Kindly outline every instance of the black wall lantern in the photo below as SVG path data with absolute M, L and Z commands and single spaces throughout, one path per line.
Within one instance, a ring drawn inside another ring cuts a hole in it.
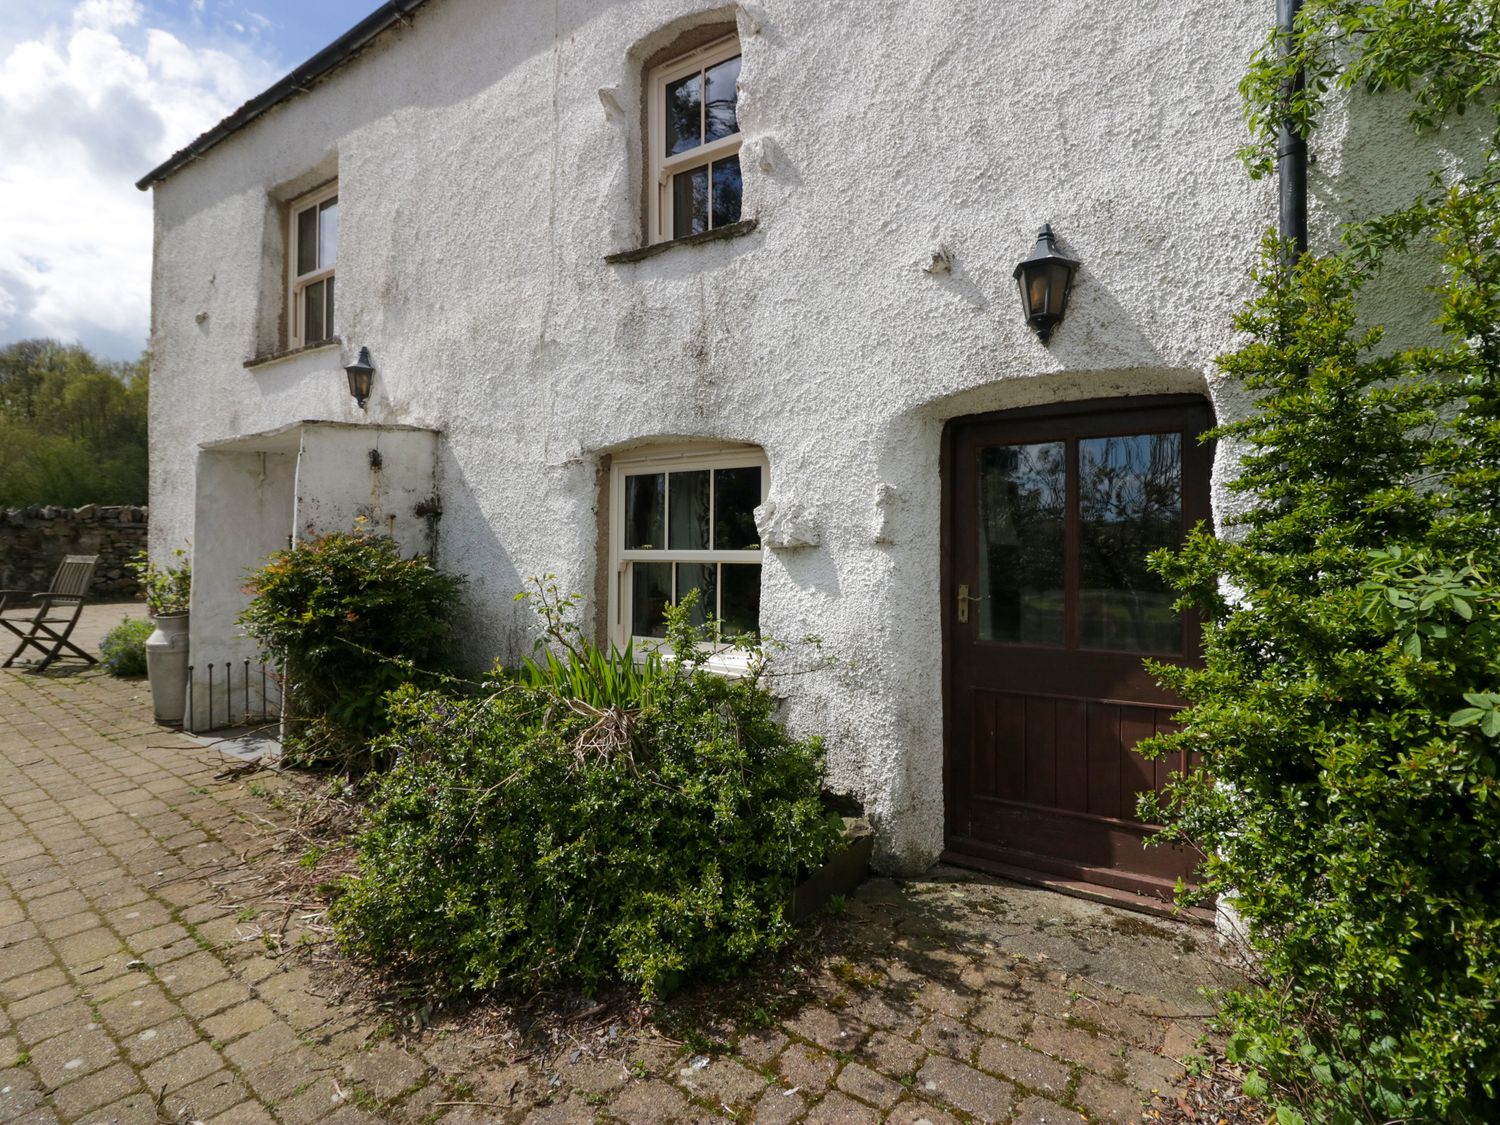
M 1014 276 L 1018 281 L 1025 317 L 1044 345 L 1049 341 L 1054 329 L 1063 319 L 1073 278 L 1080 262 L 1057 253 L 1054 233 L 1048 223 L 1041 230 L 1032 254 L 1016 266 Z
M 356 400 L 362 410 L 370 394 L 374 370 L 367 347 L 361 347 L 357 361 L 345 367 L 350 393 Z

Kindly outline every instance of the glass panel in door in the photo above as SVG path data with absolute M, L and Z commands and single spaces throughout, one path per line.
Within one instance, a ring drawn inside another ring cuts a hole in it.
M 979 450 L 978 479 L 978 614 L 979 640 L 1060 646 L 1064 641 L 1064 572 L 1066 480 L 1066 450 L 1064 442 L 993 446 Z
M 1079 600 L 1080 646 L 1086 648 L 1169 654 L 1182 652 L 1183 632 L 1181 618 L 1172 608 L 1173 597 L 1160 577 L 1147 566 L 1147 555 L 1160 548 L 1178 546 L 1182 537 L 1182 453 L 1180 432 L 1079 439 Z

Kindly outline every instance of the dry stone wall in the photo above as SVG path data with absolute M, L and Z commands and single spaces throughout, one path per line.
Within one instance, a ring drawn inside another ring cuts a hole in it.
M 77 509 L 45 506 L 6 509 L 0 512 L 0 589 L 45 590 L 63 556 L 70 554 L 96 554 L 100 556 L 90 596 L 130 597 L 138 592 L 137 580 L 126 564 L 147 545 L 148 511 L 147 507 L 86 505 Z

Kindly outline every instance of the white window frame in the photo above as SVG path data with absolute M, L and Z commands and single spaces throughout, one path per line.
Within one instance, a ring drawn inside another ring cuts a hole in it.
M 661 638 L 632 636 L 633 586 L 633 563 L 765 563 L 764 545 L 755 550 L 625 550 L 625 477 L 647 473 L 759 467 L 761 471 L 761 492 L 759 504 L 764 505 L 769 492 L 769 466 L 764 450 L 752 445 L 694 445 L 636 451 L 615 455 L 611 467 L 609 523 L 609 635 L 611 643 L 623 649 L 628 642 L 639 655 L 664 644 Z M 745 655 L 726 644 L 711 648 L 718 653 L 709 667 L 731 673 L 745 670 Z
M 654 69 L 649 75 L 648 148 L 649 172 L 649 243 L 673 241 L 674 214 L 671 181 L 675 174 L 733 156 L 741 150 L 742 135 L 740 131 L 672 156 L 666 156 L 666 89 L 672 82 L 742 54 L 738 35 L 732 34 Z M 710 193 L 709 229 L 712 229 L 712 197 Z M 701 112 L 707 113 L 706 97 Z
M 325 335 L 320 340 L 306 341 L 302 314 L 303 310 L 302 294 L 306 287 L 323 280 L 333 278 L 336 272 L 337 248 L 335 252 L 335 265 L 316 269 L 306 274 L 297 274 L 298 218 L 304 212 L 337 197 L 339 193 L 339 182 L 335 179 L 288 203 L 287 237 L 286 241 L 288 349 L 293 349 L 332 340 L 336 335 L 333 324 L 325 324 Z

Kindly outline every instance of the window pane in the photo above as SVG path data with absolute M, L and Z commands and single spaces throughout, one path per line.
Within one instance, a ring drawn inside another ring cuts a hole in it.
M 753 510 L 761 501 L 761 470 L 759 466 L 715 470 L 714 487 L 714 550 L 747 550 L 759 548 L 759 535 L 754 523 Z
M 738 56 L 706 69 L 706 108 L 705 112 L 706 142 L 732 135 L 738 131 L 736 104 L 736 83 L 740 70 L 741 60 Z
M 716 613 L 716 564 L 676 564 L 676 601 L 680 603 L 692 590 L 699 590 L 699 597 L 689 618 L 690 623 L 696 626 L 703 626 L 709 616 Z
M 326 335 L 331 337 L 334 332 L 334 278 L 330 276 L 325 280 L 326 290 L 326 302 L 325 329 Z
M 669 548 L 675 550 L 707 550 L 709 545 L 709 471 L 702 471 L 670 473 L 669 536 Z
M 701 73 L 695 73 L 666 86 L 665 100 L 665 133 L 666 155 L 670 156 L 699 146 L 702 142 Z
M 670 600 L 672 576 L 672 565 L 668 563 L 638 563 L 632 563 L 632 597 L 631 630 L 633 636 L 665 637 L 664 615 Z
M 325 282 L 320 281 L 303 288 L 303 326 L 302 343 L 307 344 L 323 340 L 326 336 L 325 307 Z
M 338 227 L 338 216 L 337 197 L 323 203 L 320 208 L 319 221 L 319 240 L 318 263 L 319 268 L 332 268 L 335 264 Z
M 985 448 L 979 454 L 978 572 L 979 582 L 977 610 L 980 640 L 1062 645 L 1064 638 L 1064 532 L 1066 459 L 1064 442 Z
M 752 633 L 759 636 L 759 617 L 761 564 L 724 564 L 720 567 L 722 587 L 721 635 L 728 637 L 743 633 Z
M 673 176 L 673 237 L 678 238 L 708 230 L 708 166 Z
M 712 226 L 719 227 L 739 221 L 741 214 L 742 184 L 739 157 L 736 155 L 712 164 Z
M 311 207 L 300 212 L 296 218 L 297 272 L 299 276 L 317 270 L 317 239 L 317 207 Z
M 625 549 L 662 549 L 664 545 L 665 493 L 665 474 L 628 475 L 625 479 Z
M 1085 439 L 1079 441 L 1080 561 L 1080 642 L 1083 647 L 1163 653 L 1181 652 L 1182 627 L 1163 580 L 1148 568 L 1144 559 L 1152 550 L 1179 545 L 1182 534 L 1181 479 L 1181 436 L 1176 433 Z

